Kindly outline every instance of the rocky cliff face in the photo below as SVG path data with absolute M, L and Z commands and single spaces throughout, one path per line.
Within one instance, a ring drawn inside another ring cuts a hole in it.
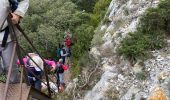
M 122 100 L 146 100 L 144 99 L 157 100 L 153 98 L 165 98 L 162 100 L 169 100 L 170 98 L 170 60 L 170 51 L 169 46 L 163 49 L 158 51 L 152 51 L 151 54 L 153 54 L 153 58 L 148 60 L 144 62 L 139 61 L 133 65 L 128 61 L 122 57 L 118 56 L 116 51 L 119 46 L 121 41 L 128 35 L 127 33 L 135 31 L 140 18 L 147 8 L 151 7 L 155 7 L 159 4 L 159 0 L 112 0 L 105 18 L 109 20 L 97 29 L 104 32 L 102 39 L 103 41 L 102 45 L 95 46 L 91 49 L 91 53 L 96 59 L 101 58 L 101 62 L 102 68 L 103 73 L 100 80 L 97 83 L 92 89 L 93 90 L 88 91 L 84 98 L 84 100 Z M 169 40 L 166 41 L 169 42 Z

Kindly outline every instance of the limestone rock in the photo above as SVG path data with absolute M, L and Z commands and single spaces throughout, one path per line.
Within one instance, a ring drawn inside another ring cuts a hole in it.
M 152 93 L 150 97 L 149 96 L 149 100 L 168 100 L 167 96 L 165 94 L 163 89 L 161 88 L 163 87 L 159 87 L 159 86 L 155 88 Z

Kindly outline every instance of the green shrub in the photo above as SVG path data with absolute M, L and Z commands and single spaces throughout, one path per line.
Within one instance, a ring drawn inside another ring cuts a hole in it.
M 95 33 L 97 34 L 94 34 L 91 44 L 93 46 L 97 46 L 103 43 L 102 35 L 103 37 L 103 35 L 99 33 Z
M 103 24 L 107 24 L 111 22 L 108 17 L 105 17 L 102 22 Z
M 72 56 L 76 59 L 80 59 L 84 53 L 85 52 L 89 49 L 91 42 L 91 41 L 93 37 L 94 31 L 94 27 L 87 24 L 82 24 L 82 25 L 78 27 L 75 31 L 76 31 L 74 35 L 75 39 L 73 47 L 71 48 L 73 52 L 72 51 Z
M 146 51 L 145 52 L 145 48 L 149 47 L 148 46 L 148 42 L 149 40 L 148 36 L 143 36 L 142 34 L 138 33 L 134 33 L 129 35 L 131 36 L 126 38 L 122 41 L 121 48 L 119 49 L 119 53 L 122 54 L 124 54 L 122 55 L 130 60 L 136 61 L 138 59 L 145 59 L 142 57 L 144 57 L 148 55 Z
M 140 73 L 136 73 L 136 78 L 139 80 L 145 80 L 146 78 L 147 77 L 145 72 L 138 72 Z
M 124 23 L 123 19 L 118 19 L 120 20 L 115 21 L 115 29 L 119 29 L 119 28 L 124 26 L 125 25 L 125 21 Z
M 80 76 L 81 69 L 87 67 L 85 68 L 90 67 L 91 70 L 91 67 L 89 66 L 95 66 L 96 64 L 96 63 L 93 57 L 92 56 L 91 54 L 90 56 L 88 52 L 84 52 L 84 54 L 82 54 L 81 58 L 78 60 L 74 60 L 73 65 L 71 68 L 71 72 L 72 78 L 74 78 L 78 76 L 79 74 Z
M 163 48 L 165 45 L 165 34 L 163 33 L 168 33 L 170 32 L 169 28 L 170 30 L 170 0 L 165 0 L 167 1 L 162 1 L 157 8 L 151 8 L 147 10 L 145 14 L 141 17 L 139 25 L 136 32 L 130 33 L 129 32 L 129 37 L 127 37 L 123 40 L 119 49 L 118 50 L 119 53 L 130 60 L 135 61 L 138 59 L 144 60 L 149 57 L 149 51 Z
M 71 67 L 71 73 L 72 79 L 76 77 L 80 74 L 81 68 L 80 70 L 80 66 L 78 66 L 78 62 L 79 61 L 75 60 L 74 59 L 73 64 Z
M 91 42 L 93 38 L 95 28 L 96 28 L 103 18 L 111 1 L 112 0 L 97 0 L 97 2 L 96 2 L 92 13 L 84 14 L 82 15 L 84 16 L 80 16 L 81 20 L 85 17 L 87 19 L 81 23 L 80 23 L 78 27 L 75 27 L 71 30 L 73 30 L 73 38 L 74 46 L 73 44 L 72 49 L 73 53 L 72 51 L 73 61 L 74 59 L 76 63 L 77 62 L 74 66 L 76 68 L 73 68 L 73 74 L 75 70 L 76 71 L 81 71 L 82 65 L 85 66 L 86 66 L 81 59 L 84 59 L 84 55 L 86 51 L 87 52 L 91 45 Z M 102 42 L 101 35 L 101 34 L 98 36 L 96 36 L 100 38 L 100 41 L 96 41 L 95 44 L 101 43 Z M 71 76 L 75 77 L 79 73 L 81 72 L 76 72 L 76 73 Z M 76 65 L 77 64 L 79 65 Z
M 112 0 L 98 0 L 95 5 L 94 7 L 93 14 L 91 16 L 91 22 L 90 20 L 91 24 L 92 25 L 95 27 L 98 27 L 96 26 L 100 23 L 104 16 L 110 3 Z
M 127 16 L 129 15 L 129 12 L 128 8 L 124 8 L 124 15 Z
M 87 63 L 91 62 L 90 61 L 90 58 L 88 52 L 85 52 L 81 58 L 79 60 L 78 65 L 82 67 L 86 67 Z

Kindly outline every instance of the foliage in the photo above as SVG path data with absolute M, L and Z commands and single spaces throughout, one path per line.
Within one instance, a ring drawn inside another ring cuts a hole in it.
M 86 16 L 87 21 L 86 19 L 83 23 L 85 24 L 82 24 L 78 27 L 76 27 L 73 33 L 74 37 L 74 42 L 75 42 L 73 47 L 72 48 L 72 55 L 74 59 L 75 62 L 77 62 L 77 66 L 76 64 L 72 69 L 73 75 L 74 73 L 76 77 L 83 66 L 84 67 L 88 66 L 87 62 L 86 61 L 87 60 L 85 54 L 86 56 L 86 51 L 87 53 L 90 48 L 91 44 L 92 37 L 93 39 L 94 31 L 95 29 L 102 19 L 103 18 L 108 6 L 109 5 L 111 0 L 83 0 L 79 1 L 79 4 L 77 3 L 75 3 L 79 6 L 81 6 L 81 3 L 85 2 L 87 2 L 83 4 L 86 6 L 81 10 L 85 9 L 87 12 L 91 12 Z M 91 5 L 88 6 L 86 5 L 87 3 Z M 92 10 L 89 6 L 90 6 L 93 8 Z M 82 61 L 82 59 L 85 60 L 85 61 Z M 87 10 L 87 9 L 91 9 L 91 10 Z M 83 14 L 86 12 L 82 12 Z M 95 4 L 92 3 L 96 2 L 95 3 Z M 89 3 L 91 2 L 92 4 Z M 85 62 L 87 63 L 82 63 Z M 77 0 L 76 1 L 78 2 Z
M 168 0 L 164 0 L 166 1 L 162 1 L 157 8 L 151 8 L 147 10 L 145 14 L 141 17 L 139 25 L 136 32 L 130 33 L 129 32 L 129 37 L 127 37 L 122 41 L 121 46 L 118 51 L 119 51 L 119 53 L 130 60 L 135 61 L 133 60 L 141 59 L 143 60 L 147 58 L 150 50 L 160 49 L 164 47 L 165 45 L 165 34 L 163 33 L 169 33 L 170 31 L 170 1 Z
M 91 44 L 93 46 L 97 46 L 103 43 L 102 37 L 103 35 L 99 33 L 95 33 L 97 34 L 94 34 Z
M 75 31 L 77 32 L 74 34 L 75 39 L 74 43 L 75 42 L 74 46 L 72 47 L 72 51 L 75 51 L 71 53 L 73 54 L 72 55 L 76 58 L 78 59 L 78 58 L 82 56 L 82 53 L 83 55 L 85 50 L 86 52 L 89 48 L 91 39 L 93 38 L 93 34 L 94 28 L 93 26 L 88 26 L 88 24 L 82 24 L 82 25 L 78 27 Z
M 137 32 L 133 33 L 129 33 L 130 37 L 125 38 L 122 42 L 121 47 L 119 50 L 119 53 L 124 54 L 122 55 L 132 61 L 136 61 L 138 59 L 144 60 L 149 56 L 148 54 L 148 50 L 160 49 L 160 48 L 164 47 L 165 43 L 164 42 L 164 36 L 160 33 L 155 33 L 155 35 L 145 34 L 147 35 L 145 35 L 140 32 Z
M 6 82 L 6 76 L 4 75 L 0 75 L 0 82 Z
M 59 93 L 52 98 L 52 100 L 72 100 L 72 97 L 71 93 L 69 94 L 65 92 L 61 92 L 63 93 Z
M 109 5 L 112 0 L 98 0 L 98 3 L 97 1 L 94 7 L 93 14 L 91 16 L 91 25 L 95 26 L 93 27 L 97 27 L 97 26 L 103 18 L 106 12 Z
M 99 27 L 95 29 L 97 30 L 93 31 L 96 33 L 93 35 L 93 38 L 91 42 L 91 45 L 94 46 L 98 46 L 102 44 L 103 43 L 103 39 L 102 38 L 105 32 L 106 32 L 106 28 L 101 30 L 101 28 Z
M 136 78 L 139 80 L 145 80 L 146 78 L 147 77 L 145 72 L 138 72 L 140 73 L 136 73 Z
M 72 74 L 73 78 L 77 77 L 79 75 L 82 68 L 87 66 L 87 62 L 88 64 L 90 60 L 89 59 L 88 53 L 86 51 L 83 55 L 82 53 L 82 56 L 78 61 L 74 62 L 74 66 L 70 68 L 72 68 Z
M 107 24 L 111 22 L 107 16 L 102 20 L 102 24 Z
M 64 31 L 69 28 L 69 29 L 73 30 L 82 23 L 86 21 L 87 18 L 88 20 L 88 15 L 85 13 L 81 13 L 81 12 L 77 10 L 76 5 L 71 2 L 72 1 L 66 0 L 54 0 L 50 1 L 44 0 L 41 1 L 37 0 L 30 0 L 30 5 L 29 10 L 22 23 L 22 27 L 23 27 L 25 31 L 32 40 L 31 39 L 32 42 L 44 57 L 50 58 L 54 58 L 55 56 L 54 54 L 57 44 L 62 42 L 63 40 L 64 35 Z M 21 45 L 29 52 L 32 52 L 28 44 L 23 37 L 21 37 L 20 41 Z
M 52 59 L 56 58 L 55 50 L 58 44 L 59 43 L 63 43 L 63 39 L 65 30 L 70 29 L 71 33 L 73 37 L 73 44 L 74 44 L 71 49 L 72 53 L 73 61 L 75 64 L 72 70 L 75 71 L 80 71 L 80 68 L 78 64 L 78 60 L 84 55 L 84 53 L 88 51 L 90 47 L 91 41 L 93 37 L 95 28 L 99 23 L 104 15 L 107 7 L 109 4 L 111 0 L 75 0 L 40 0 L 30 0 L 30 6 L 26 16 L 25 15 L 24 19 L 21 24 L 25 32 L 31 39 L 31 41 L 38 50 L 43 57 L 48 58 L 52 58 Z M 35 52 L 33 51 L 32 51 L 29 45 L 26 41 L 24 37 L 19 38 L 20 42 L 20 43 L 24 49 L 28 52 Z M 93 17 L 97 17 L 97 22 L 94 23 Z M 81 10 L 85 9 L 87 11 L 80 11 L 78 8 L 82 9 Z
M 72 0 L 74 3 L 78 5 L 78 6 L 81 10 L 85 10 L 87 12 L 92 12 L 93 10 L 93 8 L 95 4 L 98 0 Z

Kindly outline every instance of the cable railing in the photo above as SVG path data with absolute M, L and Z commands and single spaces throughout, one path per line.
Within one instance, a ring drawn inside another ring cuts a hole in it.
M 57 87 L 56 82 L 53 81 L 48 75 L 48 67 L 51 67 L 48 65 L 44 63 L 46 63 L 42 56 L 41 56 L 39 52 L 32 43 L 28 37 L 19 25 L 19 24 L 14 25 L 17 27 L 17 28 L 22 34 L 26 40 L 32 48 L 33 50 L 31 51 L 35 51 L 39 56 L 42 59 L 43 63 L 47 66 L 44 66 L 44 70 L 37 64 L 38 63 L 34 61 L 30 55 L 28 55 L 28 54 L 20 45 L 18 41 L 18 39 L 15 31 L 14 26 L 12 23 L 10 18 L 12 17 L 8 16 L 7 20 L 8 20 L 9 25 L 11 25 L 10 27 L 12 32 L 11 35 L 14 39 L 13 41 L 15 44 L 13 50 L 13 55 L 15 55 L 15 50 L 16 50 L 18 57 L 18 58 L 20 62 L 21 66 L 24 66 L 24 72 L 23 72 L 25 80 L 28 86 L 29 85 L 30 85 L 28 81 L 29 81 L 28 78 L 27 71 L 29 71 L 33 76 L 39 80 L 45 85 L 47 86 L 48 92 L 48 96 L 51 97 L 51 92 L 56 92 L 50 88 L 50 86 L 49 81 L 50 81 L 55 84 L 56 87 L 58 88 L 58 85 Z M 23 54 L 27 56 L 28 56 L 29 59 L 34 62 L 36 66 L 43 72 L 45 76 L 45 81 L 47 82 L 42 81 L 44 80 L 40 78 L 33 72 L 29 69 L 29 65 L 28 67 L 24 65 L 23 58 L 24 57 Z M 10 68 L 8 74 L 5 90 L 5 100 L 6 100 L 7 96 L 8 87 L 9 83 L 9 78 L 11 74 L 12 66 L 11 64 L 11 67 L 8 68 Z M 11 60 L 13 63 L 14 57 L 11 57 L 12 60 Z M 22 78 L 21 80 L 23 80 Z
M 30 70 L 29 71 L 30 72 L 38 79 L 46 85 L 48 89 L 48 95 L 51 97 L 50 89 L 51 91 L 49 83 L 50 80 L 53 84 L 54 83 L 55 86 L 58 87 L 56 84 L 57 83 L 53 81 L 48 75 L 48 68 L 51 67 L 47 64 L 45 64 L 46 62 L 45 61 L 38 51 L 35 47 L 31 42 L 27 35 L 26 35 L 19 25 L 17 25 L 17 27 L 21 32 L 27 41 L 34 50 L 32 50 L 32 51 L 36 50 L 35 51 L 41 59 L 46 66 L 44 66 L 44 70 L 37 64 L 38 63 L 34 61 L 31 56 L 27 53 L 26 54 L 26 50 L 25 50 L 19 45 L 18 45 L 22 53 L 23 52 L 27 57 L 28 55 L 28 57 L 32 62 L 33 60 L 33 62 L 40 70 L 44 72 L 46 78 L 46 82 L 48 83 L 46 83 L 41 79 L 36 76 L 35 73 L 34 74 L 31 70 L 28 69 L 30 68 L 26 67 L 26 70 Z M 57 77 L 55 75 L 52 76 Z M 22 57 L 21 60 L 22 62 Z

